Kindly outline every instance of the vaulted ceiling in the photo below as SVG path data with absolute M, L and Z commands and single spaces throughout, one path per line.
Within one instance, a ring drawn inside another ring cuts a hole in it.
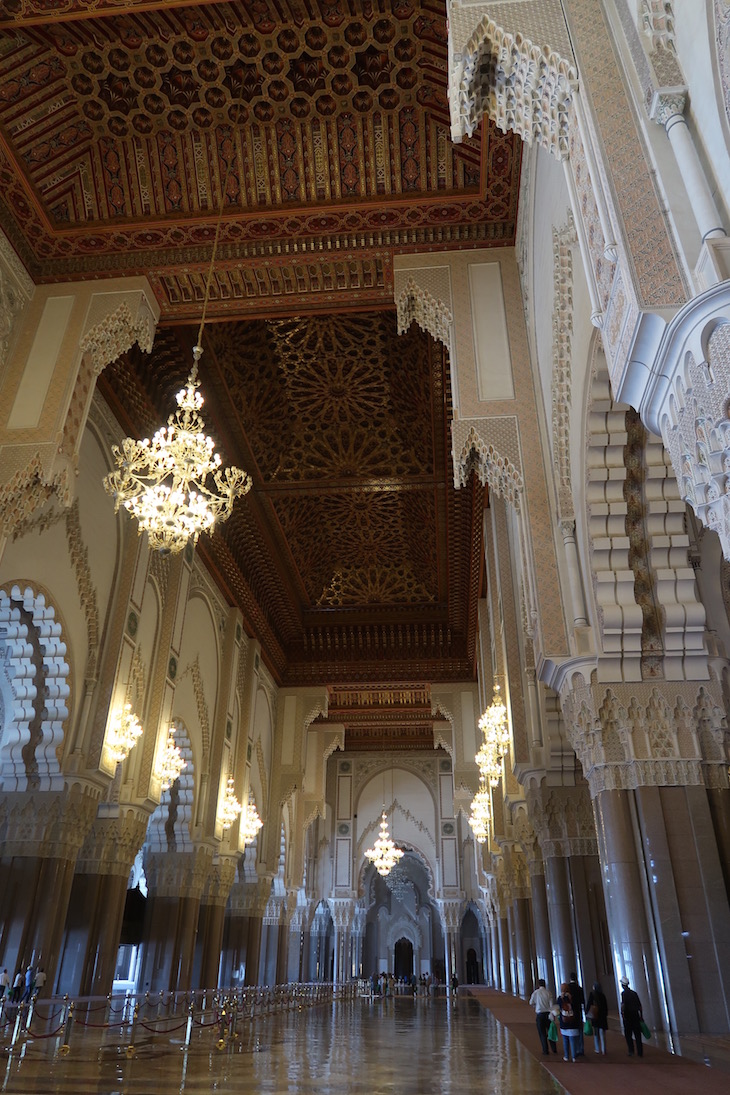
M 188 371 L 217 225 L 220 231 L 201 366 L 206 421 L 225 457 L 252 474 L 254 487 L 217 534 L 199 547 L 230 600 L 239 604 L 276 680 L 284 684 L 322 683 L 362 688 L 408 682 L 412 725 L 424 726 L 423 682 L 474 678 L 484 492 L 475 482 L 456 492 L 451 467 L 449 364 L 443 349 L 417 328 L 396 336 L 392 267 L 396 254 L 514 244 L 520 141 L 488 124 L 462 145 L 451 144 L 447 94 L 446 0 L 156 0 L 4 0 L 0 5 L 0 224 L 37 283 L 146 274 L 162 311 L 152 355 L 132 351 L 103 374 L 99 385 L 128 433 L 146 435 L 168 416 Z

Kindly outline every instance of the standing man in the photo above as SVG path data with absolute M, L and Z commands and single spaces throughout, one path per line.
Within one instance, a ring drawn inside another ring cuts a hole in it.
M 575 1056 L 580 1057 L 584 1056 L 584 1035 L 583 1031 L 585 998 L 582 987 L 578 982 L 576 972 L 570 972 L 569 991 L 573 1000 L 573 1005 L 575 1013 L 579 1021 L 578 1026 L 578 1032 L 577 1044 L 575 1048 Z
M 620 980 L 623 990 L 621 996 L 621 1013 L 628 1050 L 628 1056 L 634 1056 L 634 1040 L 636 1044 L 636 1051 L 639 1058 L 643 1057 L 643 1048 L 641 1028 L 641 1023 L 643 1019 L 643 1014 L 641 1002 L 637 993 L 629 987 L 629 979 L 624 975 Z
M 39 967 L 36 975 L 34 988 L 36 995 L 40 995 L 46 982 L 46 975 L 42 967 Z
M 25 990 L 22 998 L 24 1002 L 30 1000 L 33 991 L 34 979 L 34 970 L 32 964 L 29 964 L 25 973 Z
M 542 1055 L 549 1055 L 547 1034 L 550 1021 L 550 1012 L 552 1001 L 544 979 L 538 979 L 538 986 L 533 992 L 529 1000 L 529 1004 L 535 1007 L 536 1017 L 536 1024 L 542 1047 Z

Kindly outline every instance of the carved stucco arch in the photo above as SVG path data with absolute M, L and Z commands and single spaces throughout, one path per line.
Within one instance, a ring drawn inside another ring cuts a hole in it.
M 62 788 L 63 780 L 59 758 L 69 711 L 70 686 L 68 682 L 70 674 L 65 631 L 47 594 L 30 584 L 13 584 L 0 590 L 0 651 L 4 716 L 0 752 L 0 781 L 3 791 L 54 790 Z
M 569 41 L 561 6 L 557 0 L 546 0 L 542 19 L 537 19 L 534 27 L 521 31 L 500 26 L 490 15 L 488 3 L 477 7 L 449 3 L 450 88 L 449 92 L 452 139 L 457 143 L 474 132 L 485 113 L 501 131 L 514 131 L 528 144 L 538 142 L 560 161 L 569 155 L 569 120 L 571 101 L 578 74 Z M 512 12 L 501 12 L 500 17 L 522 18 L 517 4 Z M 560 46 L 554 49 L 547 43 L 548 35 Z
M 454 450 L 455 479 L 457 487 L 465 486 L 472 471 L 475 471 L 482 485 L 489 485 L 490 489 L 503 498 L 519 512 L 524 488 L 523 477 L 508 456 L 501 454 L 494 445 L 482 438 L 473 424 L 469 430 L 458 451 Z
M 6 446 L 2 455 L 6 468 L 16 468 L 0 488 L 0 530 L 9 537 L 53 497 L 65 508 L 73 503 L 79 450 L 97 377 L 105 367 L 137 343 L 144 352 L 151 352 L 159 311 L 150 291 L 136 288 L 121 292 L 100 290 L 93 293 L 80 340 L 76 371 L 68 379 L 73 381 L 73 391 L 66 415 L 60 446 L 55 437 L 40 444 L 28 460 L 26 445 Z

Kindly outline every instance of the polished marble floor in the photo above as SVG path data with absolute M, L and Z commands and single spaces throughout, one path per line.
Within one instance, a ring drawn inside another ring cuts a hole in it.
M 513 1035 L 475 1000 L 465 996 L 453 1001 L 395 996 L 387 999 L 358 999 L 253 1021 L 241 1027 L 238 1039 L 219 1051 L 216 1047 L 216 1030 L 199 1030 L 186 1052 L 178 1041 L 139 1039 L 134 1058 L 128 1060 L 120 1044 L 111 1041 L 99 1048 L 99 1036 L 76 1029 L 68 1055 L 58 1057 L 54 1040 L 27 1043 L 24 1053 L 0 1057 L 0 1091 L 25 1095 L 51 1093 L 67 1095 L 196 1095 L 203 1092 L 252 1092 L 279 1095 L 460 1095 L 466 1092 L 488 1092 L 492 1095 L 556 1095 L 563 1088 Z

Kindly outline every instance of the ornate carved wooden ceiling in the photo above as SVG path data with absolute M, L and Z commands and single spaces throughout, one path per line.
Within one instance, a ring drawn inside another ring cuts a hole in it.
M 4 0 L 0 4 L 0 223 L 36 282 L 144 273 L 157 295 L 163 316 L 151 359 L 134 352 L 104 373 L 100 384 L 127 431 L 142 437 L 166 419 L 188 371 L 194 323 L 200 316 L 222 193 L 226 205 L 208 315 L 226 322 L 208 324 L 202 370 L 206 420 L 226 458 L 251 472 L 255 486 L 217 536 L 200 549 L 260 640 L 269 669 L 280 683 L 435 681 L 473 678 L 483 493 L 476 483 L 455 492 L 450 462 L 450 392 L 443 351 L 417 329 L 397 339 L 393 306 L 393 257 L 396 253 L 514 243 L 520 141 L 485 124 L 478 136 L 456 147 L 449 140 L 446 12 L 444 0 Z M 410 715 L 420 736 L 429 723 L 420 709 Z
M 252 475 L 255 485 L 217 535 L 199 546 L 230 598 L 241 606 L 249 628 L 260 637 L 267 662 L 278 681 L 288 683 L 463 680 L 473 677 L 484 492 L 475 481 L 457 492 L 453 487 L 450 448 L 451 405 L 448 367 L 443 349 L 414 325 L 405 336 L 396 337 L 394 312 L 217 323 L 207 327 L 201 369 L 205 419 L 226 462 L 236 462 Z M 135 351 L 102 373 L 99 384 L 127 430 L 141 437 L 165 419 L 187 374 L 195 329 L 176 327 L 159 331 L 150 359 Z
M 391 305 L 393 252 L 514 243 L 520 142 L 486 125 L 480 136 L 454 147 L 449 138 L 445 0 L 234 0 L 192 4 L 187 0 L 4 0 L 0 7 L 0 222 L 36 281 L 147 273 L 166 318 L 197 317 L 203 300 L 205 275 L 223 189 L 226 209 L 211 314 L 238 316 Z

